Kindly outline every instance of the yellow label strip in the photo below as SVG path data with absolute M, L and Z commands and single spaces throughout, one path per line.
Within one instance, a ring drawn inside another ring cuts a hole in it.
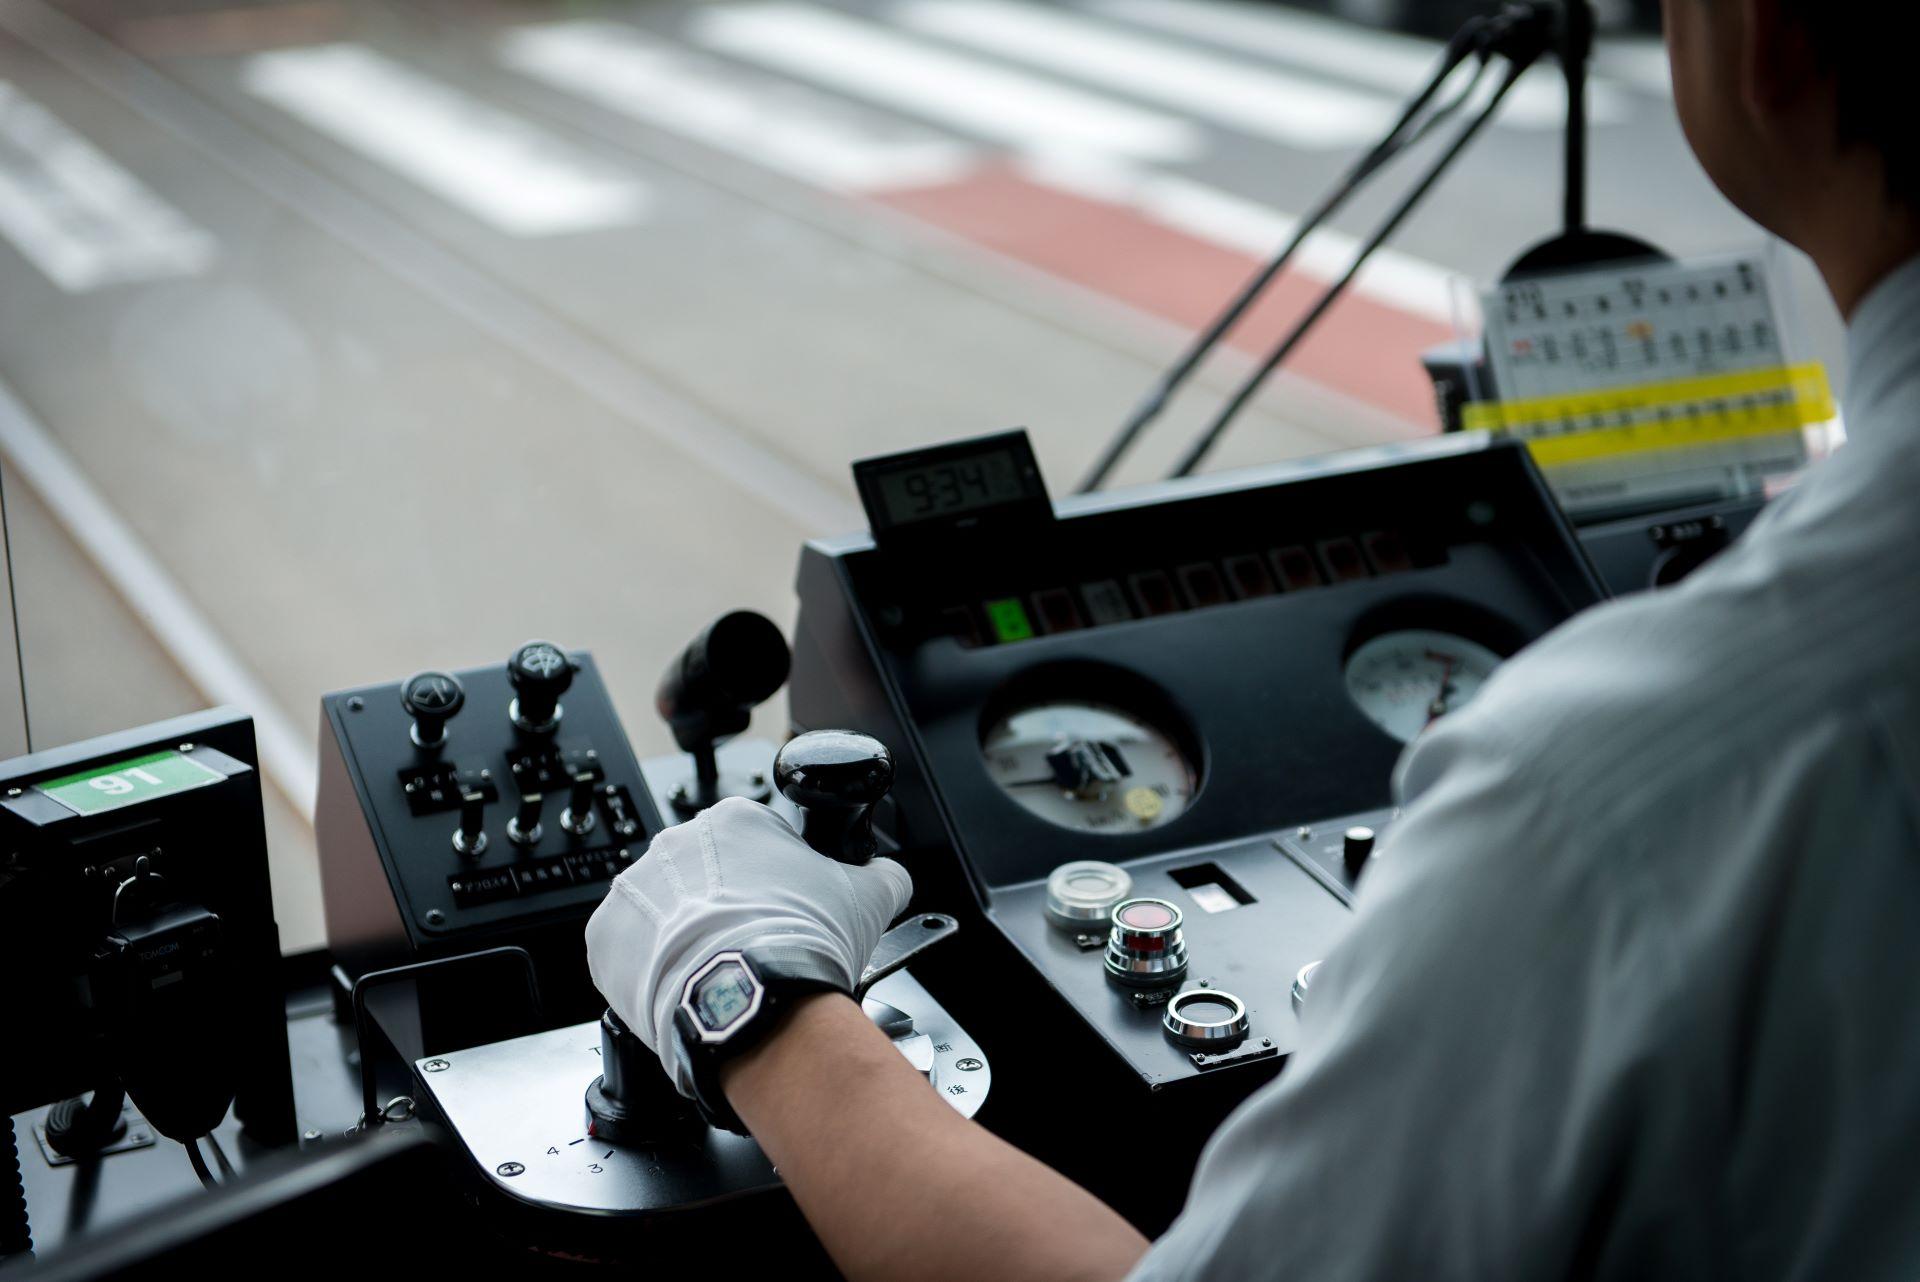
M 1548 466 L 1647 451 L 1701 447 L 1745 438 L 1790 433 L 1836 417 L 1837 410 L 1823 365 L 1811 363 L 1511 402 L 1481 402 L 1465 407 L 1464 426 L 1513 435 L 1527 441 L 1538 463 Z

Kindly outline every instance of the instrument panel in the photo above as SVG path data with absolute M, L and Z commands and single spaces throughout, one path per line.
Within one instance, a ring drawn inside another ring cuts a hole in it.
M 1469 436 L 1063 501 L 1038 524 L 1028 503 L 1003 525 L 976 508 L 960 526 L 813 543 L 803 552 L 791 702 L 796 729 L 855 724 L 896 746 L 899 772 L 887 828 L 932 906 L 959 913 L 961 898 L 1011 946 L 1017 965 L 1154 1093 L 1177 1088 L 1228 1100 L 1259 1085 L 1297 1041 L 1294 983 L 1343 933 L 1358 872 L 1390 826 L 1392 768 L 1409 741 L 1470 703 L 1508 658 L 1605 593 L 1524 449 Z M 1218 1030 L 1181 1011 L 1231 1011 Z M 991 1039 L 991 1011 L 962 1016 Z M 1031 1038 L 1026 1022 L 1004 1035 Z

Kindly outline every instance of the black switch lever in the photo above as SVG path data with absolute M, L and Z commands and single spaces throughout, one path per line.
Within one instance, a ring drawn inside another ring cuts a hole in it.
M 777 755 L 774 768 L 775 781 L 782 795 L 804 812 L 801 836 L 815 851 L 846 864 L 865 865 L 878 851 L 871 823 L 873 806 L 891 789 L 895 768 L 890 752 L 878 739 L 853 731 L 827 730 L 805 733 L 788 742 Z
M 410 734 L 413 743 L 423 749 L 437 749 L 446 743 L 446 723 L 460 711 L 466 698 L 461 683 L 452 674 L 438 671 L 424 671 L 409 678 L 402 684 L 400 695 L 403 708 L 412 719 Z
M 595 795 L 598 790 L 597 781 L 592 772 L 584 771 L 572 776 L 568 805 L 563 809 L 560 819 L 562 829 L 573 836 L 580 837 L 587 835 L 597 826 L 597 820 L 593 807 Z
M 654 1144 L 700 1130 L 702 1123 L 692 1103 L 681 1097 L 658 1060 L 609 1008 L 600 1020 L 602 1075 L 587 1087 L 586 1098 L 591 1136 L 624 1145 Z
M 520 846 L 533 846 L 541 840 L 543 833 L 541 818 L 544 805 L 544 795 L 539 793 L 524 793 L 520 798 L 515 816 L 508 822 L 507 835 L 511 841 Z
M 454 850 L 464 858 L 476 858 L 484 852 L 487 846 L 487 835 L 483 828 L 487 798 L 485 787 L 463 789 L 461 796 L 459 825 L 453 834 L 452 843 Z

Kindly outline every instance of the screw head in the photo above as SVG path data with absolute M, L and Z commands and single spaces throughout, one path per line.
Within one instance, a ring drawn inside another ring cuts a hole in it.
M 956 1061 L 956 1067 L 962 1071 L 977 1071 L 984 1067 L 984 1063 L 979 1058 L 967 1057 Z
M 318 1142 L 322 1137 L 322 1133 L 317 1129 L 310 1128 L 303 1131 L 301 1135 L 302 1141 L 307 1143 Z
M 503 1177 L 513 1177 L 522 1174 L 526 1169 L 523 1164 L 517 1162 L 509 1161 L 499 1164 L 496 1168 L 496 1173 Z
M 347 709 L 351 712 L 357 713 L 363 711 L 365 707 L 365 701 L 363 697 L 357 696 L 352 696 L 347 701 Z
M 450 1063 L 443 1059 L 436 1058 L 425 1062 L 422 1066 L 424 1071 L 428 1073 L 438 1073 L 443 1072 L 450 1068 Z
M 671 799 L 677 802 L 685 802 L 691 795 L 690 791 L 684 783 L 675 785 L 670 794 Z
M 438 927 L 445 924 L 446 920 L 445 912 L 437 908 L 427 910 L 423 917 L 427 925 Z

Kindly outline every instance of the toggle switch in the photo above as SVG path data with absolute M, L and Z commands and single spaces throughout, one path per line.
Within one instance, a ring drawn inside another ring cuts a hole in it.
M 596 827 L 597 819 L 593 806 L 598 783 L 591 771 L 573 774 L 568 802 L 560 817 L 560 826 L 569 834 L 578 837 L 584 837 Z
M 1345 830 L 1343 841 L 1343 864 L 1349 880 L 1356 882 L 1375 849 L 1376 833 L 1371 827 L 1353 826 Z
M 484 830 L 485 809 L 487 802 L 485 788 L 465 788 L 461 794 L 459 823 L 452 837 L 452 848 L 464 858 L 477 858 L 487 849 L 487 836 Z
M 543 835 L 541 820 L 544 798 L 541 793 L 527 793 L 520 797 L 516 813 L 506 826 L 509 840 L 520 846 L 529 847 L 538 843 Z

